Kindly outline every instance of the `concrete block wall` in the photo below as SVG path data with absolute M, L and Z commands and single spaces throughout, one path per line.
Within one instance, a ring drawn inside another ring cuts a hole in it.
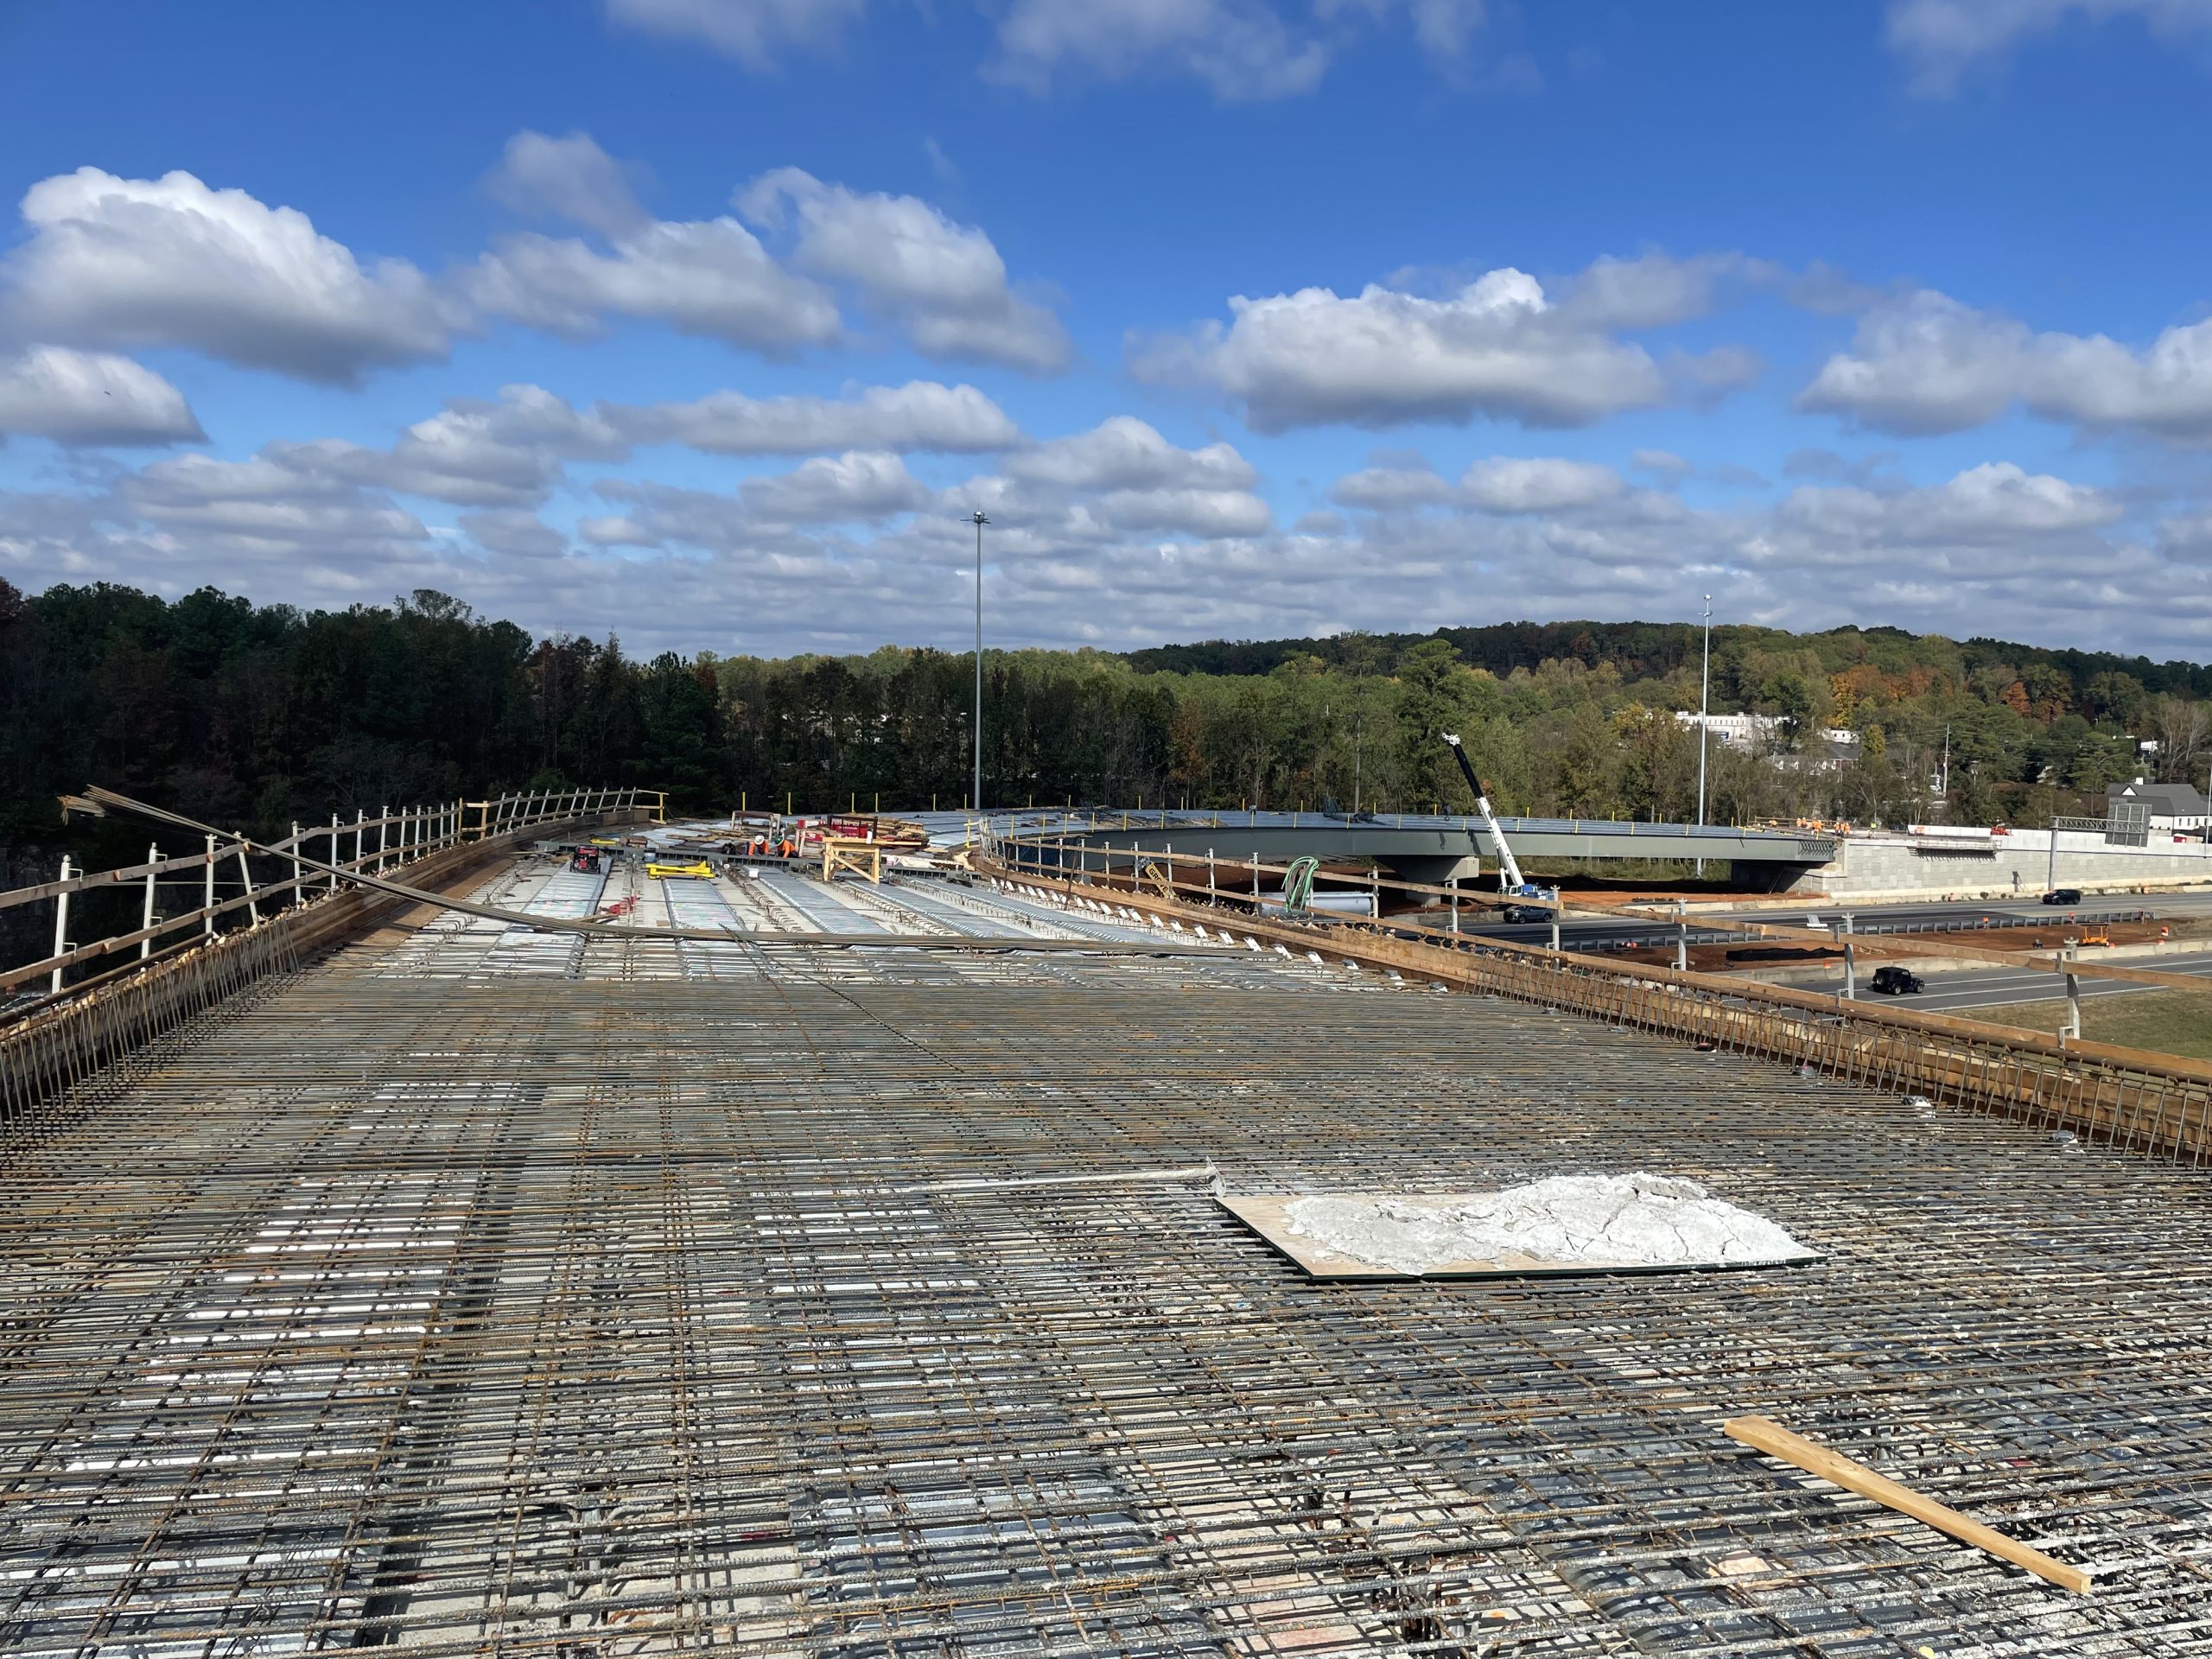
M 1854 898 L 1929 899 L 1950 894 L 1975 898 L 2039 895 L 2050 880 L 2051 856 L 2047 835 L 2004 838 L 1978 844 L 1990 849 L 1988 856 L 1923 851 L 1923 844 L 1900 839 L 1852 839 L 1840 843 L 1837 859 L 1802 874 L 1789 890 Z M 2212 848 L 2166 843 L 2172 850 L 2107 848 L 2098 836 L 2062 836 L 2056 862 L 2056 884 L 2091 893 L 2212 885 Z

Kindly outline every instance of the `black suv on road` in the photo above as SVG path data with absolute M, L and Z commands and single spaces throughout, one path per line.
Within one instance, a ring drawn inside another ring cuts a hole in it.
M 1924 983 L 1921 977 L 1899 966 L 1888 965 L 1877 968 L 1872 979 L 1871 988 L 1877 994 L 1887 995 L 1918 994 L 1924 990 Z
M 2082 890 L 2071 888 L 2056 888 L 2046 892 L 2041 895 L 2041 902 L 2047 906 L 2077 906 L 2082 902 Z

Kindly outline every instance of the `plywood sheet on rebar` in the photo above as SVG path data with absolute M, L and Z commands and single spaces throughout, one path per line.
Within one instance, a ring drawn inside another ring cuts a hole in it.
M 1822 1259 L 1821 1253 L 1808 1249 L 1749 1262 L 1708 1261 L 1658 1263 L 1624 1259 L 1583 1258 L 1567 1261 L 1513 1252 L 1484 1258 L 1458 1258 L 1418 1272 L 1398 1271 L 1332 1249 L 1294 1225 L 1288 1209 L 1302 1193 L 1224 1195 L 1217 1202 L 1311 1279 L 1337 1282 L 1398 1282 L 1771 1270 L 1812 1265 Z M 1494 1196 L 1496 1188 L 1480 1192 L 1433 1193 L 1356 1192 L 1336 1195 L 1373 1205 L 1410 1198 L 1427 1205 L 1456 1205 Z

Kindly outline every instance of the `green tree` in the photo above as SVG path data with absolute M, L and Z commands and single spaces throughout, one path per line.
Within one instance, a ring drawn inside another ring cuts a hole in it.
M 1425 640 L 1408 652 L 1400 665 L 1397 709 L 1397 756 L 1402 789 L 1410 806 L 1424 809 L 1447 798 L 1446 775 L 1457 777 L 1457 764 L 1451 760 L 1441 734 L 1447 730 L 1457 733 L 1461 711 L 1452 687 L 1461 672 L 1458 652 L 1447 639 Z

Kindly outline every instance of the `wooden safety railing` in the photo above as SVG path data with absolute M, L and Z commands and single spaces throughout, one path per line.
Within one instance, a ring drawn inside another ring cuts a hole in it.
M 981 872 L 1045 902 L 1090 902 L 1131 912 L 1174 929 L 1209 931 L 1452 988 L 1499 995 L 1700 1045 L 1810 1068 L 1862 1085 L 1961 1105 L 2194 1165 L 2212 1162 L 2212 1066 L 2146 1051 L 2060 1039 L 1950 1016 L 1868 1006 L 1810 992 L 1467 936 L 1422 943 L 1349 925 L 1306 925 L 1135 891 L 1040 876 L 982 857 Z
M 188 935 L 116 969 L 22 1001 L 0 1020 L 0 1125 L 140 1054 L 156 1039 L 408 906 L 406 897 L 372 891 L 320 871 L 302 870 L 162 921 L 156 931 L 190 927 Z M 532 793 L 480 803 L 359 819 L 362 848 L 332 863 L 372 874 L 382 852 L 386 873 L 403 868 L 407 885 L 431 891 L 469 879 L 486 864 L 541 836 L 635 823 L 659 811 L 657 791 L 596 790 Z M 235 842 L 203 853 L 0 894 L 0 903 L 51 899 L 57 904 L 104 881 L 134 882 L 168 870 L 212 868 L 236 857 Z M 93 946 L 81 946 L 9 973 L 14 983 L 102 954 Z M 315 855 L 302 842 L 328 834 L 321 828 L 273 846 L 264 864 L 281 855 Z M 210 914 L 231 916 L 243 907 L 248 925 L 209 934 L 204 928 Z M 143 928 L 95 944 L 121 949 L 155 943 Z M 380 822 L 393 831 L 380 850 L 373 837 Z M 425 833 L 404 838 L 399 831 L 411 825 Z
M 62 994 L 73 970 L 135 949 L 140 963 L 194 941 L 212 939 L 244 913 L 246 924 L 341 887 L 339 874 L 305 869 L 296 853 L 342 870 L 382 874 L 405 868 L 432 854 L 552 823 L 649 810 L 658 820 L 663 798 L 659 791 L 624 787 L 511 792 L 486 801 L 456 801 L 355 816 L 350 823 L 334 814 L 327 826 L 292 824 L 292 834 L 251 857 L 244 842 L 209 836 L 200 851 L 164 857 L 156 845 L 144 863 L 99 872 L 84 872 L 65 855 L 57 880 L 0 893 L 0 910 L 49 900 L 55 906 L 52 952 L 41 959 L 0 969 L 0 999 L 44 979 L 48 996 Z M 143 893 L 140 926 L 81 944 L 69 938 L 71 899 L 79 894 L 136 885 Z M 159 887 L 181 880 L 200 888 L 198 906 L 158 916 Z

